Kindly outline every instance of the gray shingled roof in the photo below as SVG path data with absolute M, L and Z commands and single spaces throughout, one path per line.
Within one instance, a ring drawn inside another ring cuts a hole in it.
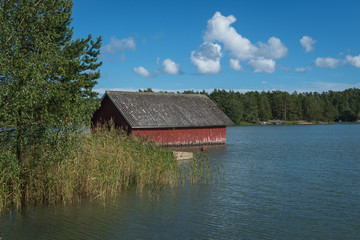
M 132 128 L 150 128 L 183 127 L 217 126 L 233 125 L 233 123 L 207 96 L 198 94 L 183 94 L 165 93 L 133 92 L 111 91 L 107 91 L 105 93 L 116 106 L 120 112 Z

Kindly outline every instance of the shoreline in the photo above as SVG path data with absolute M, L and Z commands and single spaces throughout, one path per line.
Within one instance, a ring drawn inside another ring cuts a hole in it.
M 248 126 L 267 125 L 326 125 L 340 123 L 360 123 L 360 120 L 358 120 L 354 122 L 330 122 L 318 121 L 314 121 L 310 122 L 302 120 L 293 121 L 275 120 L 270 120 L 268 121 L 250 122 L 241 122 L 238 124 L 233 125 L 236 126 Z

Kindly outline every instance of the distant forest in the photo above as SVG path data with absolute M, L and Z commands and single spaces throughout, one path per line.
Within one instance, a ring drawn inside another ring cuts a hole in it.
M 311 122 L 331 122 L 340 121 L 353 122 L 360 119 L 360 89 L 353 88 L 342 91 L 331 91 L 319 93 L 313 92 L 297 93 L 296 91 L 291 94 L 284 91 L 260 92 L 254 91 L 243 93 L 232 91 L 220 90 L 216 89 L 210 94 L 204 91 L 200 92 L 188 91 L 181 92 L 184 94 L 205 94 L 221 108 L 232 120 L 236 124 L 240 124 L 243 122 L 249 122 L 256 123 L 260 121 L 276 120 L 291 121 L 296 121 L 303 120 Z M 152 91 L 150 88 L 143 91 Z

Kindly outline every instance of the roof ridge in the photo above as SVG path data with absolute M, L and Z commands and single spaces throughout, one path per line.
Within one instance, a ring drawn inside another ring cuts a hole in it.
M 200 96 L 209 98 L 205 95 L 200 93 L 194 93 L 186 94 L 182 93 L 166 92 L 137 92 L 125 91 L 121 91 L 105 90 L 105 93 L 117 93 L 134 94 L 146 94 L 166 95 L 171 95 L 188 96 Z

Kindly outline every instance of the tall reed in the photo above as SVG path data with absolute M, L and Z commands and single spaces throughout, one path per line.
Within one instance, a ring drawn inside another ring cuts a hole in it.
M 151 189 L 182 184 L 188 181 L 192 183 L 199 181 L 206 181 L 209 176 L 209 163 L 205 160 L 191 160 L 185 165 L 178 164 L 170 151 L 154 144 L 127 136 L 114 128 L 100 128 L 93 131 L 67 135 L 64 140 L 46 144 L 33 144 L 25 151 L 21 165 L 17 163 L 14 151 L 3 148 L 0 152 L 0 211 L 12 207 L 19 209 L 22 205 L 47 203 L 47 204 L 79 202 L 82 198 L 101 199 L 115 196 L 125 189 L 134 188 L 141 191 L 145 186 Z

